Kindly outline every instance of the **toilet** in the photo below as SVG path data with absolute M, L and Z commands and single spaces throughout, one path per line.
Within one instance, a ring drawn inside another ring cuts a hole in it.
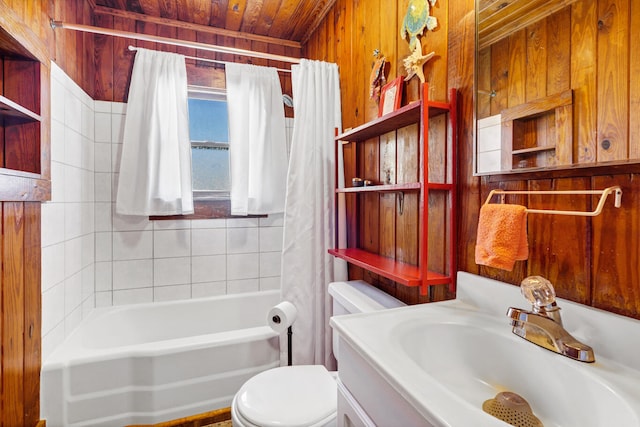
M 336 426 L 337 408 L 337 372 L 329 372 L 323 365 L 297 365 L 274 368 L 263 372 L 249 379 L 234 396 L 231 410 L 233 427 L 329 427 Z M 334 282 L 329 285 L 329 293 L 333 298 L 332 316 L 357 313 L 363 313 L 403 306 L 404 303 L 361 280 Z M 338 357 L 337 337 L 334 332 L 333 341 L 334 356 Z

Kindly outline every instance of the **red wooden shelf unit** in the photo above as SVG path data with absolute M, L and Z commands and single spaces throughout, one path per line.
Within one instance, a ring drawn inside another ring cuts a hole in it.
M 457 89 L 451 89 L 449 102 L 437 102 L 428 100 L 428 84 L 422 84 L 422 99 L 339 135 L 335 137 L 336 151 L 342 142 L 362 142 L 415 123 L 419 123 L 420 170 L 418 182 L 343 188 L 336 188 L 336 207 L 338 193 L 395 192 L 419 192 L 419 265 L 406 263 L 355 247 L 329 249 L 329 253 L 350 263 L 408 287 L 419 287 L 422 295 L 427 294 L 430 286 L 447 284 L 451 292 L 455 291 L 456 264 L 455 260 L 456 238 L 456 190 L 455 179 L 456 175 L 457 111 Z M 447 255 L 445 272 L 428 271 L 428 241 L 429 191 L 445 192 L 447 196 L 447 213 L 448 229 L 445 233 Z M 444 175 L 450 182 L 429 182 L 429 118 L 443 114 L 447 116 L 447 132 L 450 136 L 445 143 L 445 152 L 449 153 L 445 168 L 449 168 Z M 338 233 L 336 224 L 336 243 Z

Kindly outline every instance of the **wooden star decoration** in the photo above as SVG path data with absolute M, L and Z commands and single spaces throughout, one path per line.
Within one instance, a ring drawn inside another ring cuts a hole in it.
M 422 48 L 419 39 L 417 39 L 412 54 L 404 59 L 403 62 L 407 75 L 404 80 L 409 81 L 413 76 L 417 75 L 422 83 L 426 82 L 423 70 L 424 64 L 434 56 L 435 56 L 435 52 L 431 52 L 425 55 L 422 54 Z

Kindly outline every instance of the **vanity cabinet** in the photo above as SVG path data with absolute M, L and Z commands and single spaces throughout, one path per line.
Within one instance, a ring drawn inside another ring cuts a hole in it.
M 396 193 L 395 224 L 403 214 L 405 194 L 414 193 L 418 195 L 417 210 L 418 264 L 400 261 L 398 255 L 381 254 L 357 246 L 357 237 L 345 247 L 330 248 L 329 253 L 357 266 L 408 287 L 419 287 L 421 295 L 426 295 L 431 285 L 448 285 L 451 291 L 455 291 L 455 243 L 456 221 L 455 213 L 456 201 L 456 105 L 457 91 L 451 88 L 449 103 L 428 100 L 429 84 L 423 84 L 421 90 L 421 100 L 411 103 L 372 121 L 345 132 L 335 137 L 336 151 L 345 143 L 359 144 L 384 137 L 394 139 L 394 152 L 399 151 L 404 147 L 400 142 L 399 130 L 418 123 L 419 140 L 418 151 L 414 157 L 409 153 L 403 156 L 397 155 L 396 160 L 403 157 L 404 161 L 417 162 L 417 180 L 413 182 L 400 182 L 389 174 L 367 186 L 351 186 L 344 188 L 336 188 L 336 208 L 338 204 L 338 195 L 342 193 L 355 198 L 353 205 L 358 218 L 361 199 L 364 195 Z M 429 136 L 429 121 L 439 117 L 446 121 L 446 136 L 440 141 L 438 154 L 430 160 Z M 444 206 L 445 213 L 439 213 L 443 218 L 440 229 L 430 232 L 429 213 L 432 205 Z M 441 264 L 437 269 L 430 268 L 429 257 L 430 245 L 436 245 L 443 252 L 438 254 Z M 417 226 L 409 220 L 405 227 Z M 437 172 L 431 171 L 437 163 Z M 336 226 L 336 243 L 339 232 Z M 386 136 L 390 133 L 394 134 L 395 138 Z M 367 171 L 357 171 L 365 176 Z M 366 234 L 366 228 L 360 227 Z M 385 218 L 388 222 L 394 219 Z M 400 234 L 394 231 L 392 235 Z

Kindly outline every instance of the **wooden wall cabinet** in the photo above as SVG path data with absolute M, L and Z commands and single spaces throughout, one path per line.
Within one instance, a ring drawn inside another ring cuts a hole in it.
M 48 78 L 48 68 L 43 66 L 40 61 L 24 47 L 6 30 L 0 27 L 0 178 L 0 201 L 42 201 L 50 199 L 50 189 L 48 155 L 48 144 L 42 144 L 49 138 L 46 134 L 48 127 L 42 120 L 42 99 L 41 86 L 43 79 Z
M 361 143 L 416 123 L 419 123 L 419 155 L 412 160 L 419 162 L 418 182 L 392 183 L 386 182 L 369 186 L 336 188 L 336 207 L 338 193 L 350 194 L 355 198 L 354 209 L 358 211 L 358 200 L 362 195 L 374 193 L 396 193 L 398 197 L 397 208 L 402 215 L 403 203 L 405 193 L 419 193 L 418 236 L 419 260 L 418 265 L 407 263 L 357 247 L 329 249 L 329 253 L 357 266 L 409 287 L 419 287 L 421 295 L 426 295 L 430 286 L 448 284 L 451 291 L 455 291 L 455 254 L 456 244 L 455 240 L 456 222 L 455 210 L 456 202 L 456 103 L 457 93 L 455 89 L 450 90 L 450 102 L 437 102 L 428 100 L 428 85 L 423 83 L 420 101 L 415 102 L 335 137 L 336 151 L 342 142 Z M 448 241 L 440 246 L 446 249 L 446 265 L 443 271 L 433 271 L 429 269 L 429 217 L 430 193 L 440 193 L 446 197 L 447 221 L 446 230 L 438 230 L 438 234 Z M 442 161 L 444 170 L 442 181 L 430 181 L 429 164 L 429 119 L 440 115 L 447 115 L 448 138 L 444 145 L 444 156 L 434 161 Z

